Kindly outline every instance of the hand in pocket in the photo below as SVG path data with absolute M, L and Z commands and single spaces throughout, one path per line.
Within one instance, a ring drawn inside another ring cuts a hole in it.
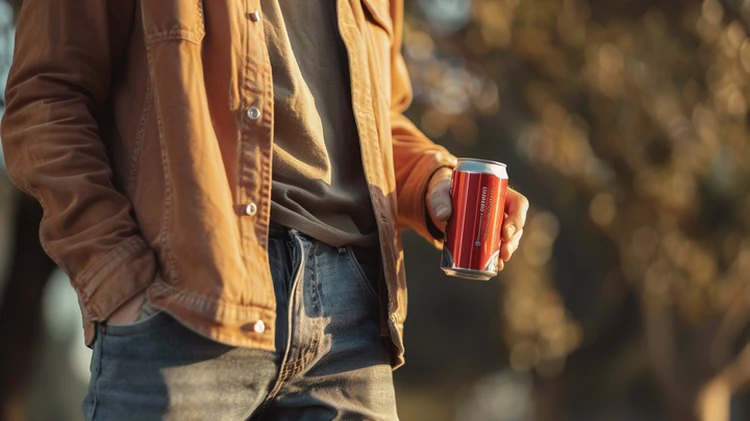
M 128 324 L 135 323 L 140 317 L 143 306 L 146 301 L 146 291 L 144 290 L 119 307 L 107 320 L 107 323 L 116 324 Z

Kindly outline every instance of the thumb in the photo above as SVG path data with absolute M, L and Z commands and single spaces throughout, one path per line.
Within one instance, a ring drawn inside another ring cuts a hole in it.
M 449 219 L 452 213 L 452 203 L 450 193 L 450 178 L 442 179 L 435 183 L 435 184 L 431 190 L 429 197 L 429 203 L 434 219 L 441 221 L 445 221 Z

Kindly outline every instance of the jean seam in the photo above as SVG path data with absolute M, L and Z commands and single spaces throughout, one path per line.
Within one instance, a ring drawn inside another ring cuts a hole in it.
M 95 352 L 92 358 L 97 358 L 96 363 L 96 371 L 95 376 L 93 379 L 94 383 L 92 389 L 92 405 L 90 411 L 90 417 L 87 419 L 90 421 L 94 421 L 98 404 L 98 386 L 101 374 L 102 361 L 103 355 L 103 345 L 104 335 L 99 335 L 98 342 L 98 348 L 96 342 L 94 347 L 99 349 L 97 353 L 95 348 Z M 98 328 L 98 324 L 95 328 Z M 92 377 L 94 374 L 92 372 Z
M 293 271 L 294 275 L 290 291 L 288 302 L 287 333 L 286 348 L 280 364 L 278 377 L 274 385 L 258 408 L 258 412 L 262 413 L 265 409 L 272 401 L 292 374 L 291 368 L 297 360 L 289 361 L 291 351 L 293 315 L 294 296 L 298 287 L 299 283 L 304 281 L 304 270 L 307 263 L 305 258 L 304 245 L 300 239 L 293 234 L 289 245 L 295 245 L 292 249 L 293 253 L 292 259 Z
M 316 241 L 313 244 L 311 248 L 310 255 L 313 256 L 310 260 L 309 265 L 312 294 L 311 299 L 313 308 L 312 309 L 313 313 L 315 316 L 312 321 L 316 328 L 318 328 L 318 322 L 322 313 L 322 306 L 320 298 L 319 288 L 318 269 L 317 270 L 318 260 L 314 258 L 320 243 Z M 315 343 L 311 344 L 309 348 L 316 348 L 318 340 Z M 304 289 L 303 291 L 303 300 L 304 298 Z
M 356 275 L 355 277 L 361 285 L 365 289 L 368 296 L 377 303 L 379 302 L 378 294 L 374 289 L 368 277 L 363 268 L 356 258 L 353 251 L 351 247 L 347 247 L 345 255 L 350 265 L 355 271 Z

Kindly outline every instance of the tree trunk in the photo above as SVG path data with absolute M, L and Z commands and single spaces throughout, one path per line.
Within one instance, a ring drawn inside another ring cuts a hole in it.
M 56 266 L 43 250 L 38 240 L 38 229 L 42 214 L 41 206 L 32 198 L 22 193 L 14 196 L 15 206 L 12 226 L 14 230 L 12 245 L 11 266 L 4 287 L 4 292 L 0 297 L 0 337 L 4 343 L 0 348 L 0 413 L 0 419 L 7 421 L 20 421 L 25 419 L 24 413 L 27 397 L 27 380 L 34 357 L 41 316 L 42 293 L 52 272 Z

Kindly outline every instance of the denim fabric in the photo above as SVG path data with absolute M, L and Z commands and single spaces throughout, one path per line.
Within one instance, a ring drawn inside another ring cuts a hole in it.
M 102 324 L 98 326 L 91 366 L 91 383 L 83 407 L 86 421 L 139 420 L 397 420 L 392 374 L 386 338 L 380 337 L 378 296 L 374 281 L 380 279 L 378 264 L 360 264 L 351 247 L 333 248 L 291 230 L 271 237 L 268 249 L 277 303 L 276 352 L 226 346 L 203 337 L 184 327 L 164 312 L 158 312 L 133 324 L 125 325 Z

